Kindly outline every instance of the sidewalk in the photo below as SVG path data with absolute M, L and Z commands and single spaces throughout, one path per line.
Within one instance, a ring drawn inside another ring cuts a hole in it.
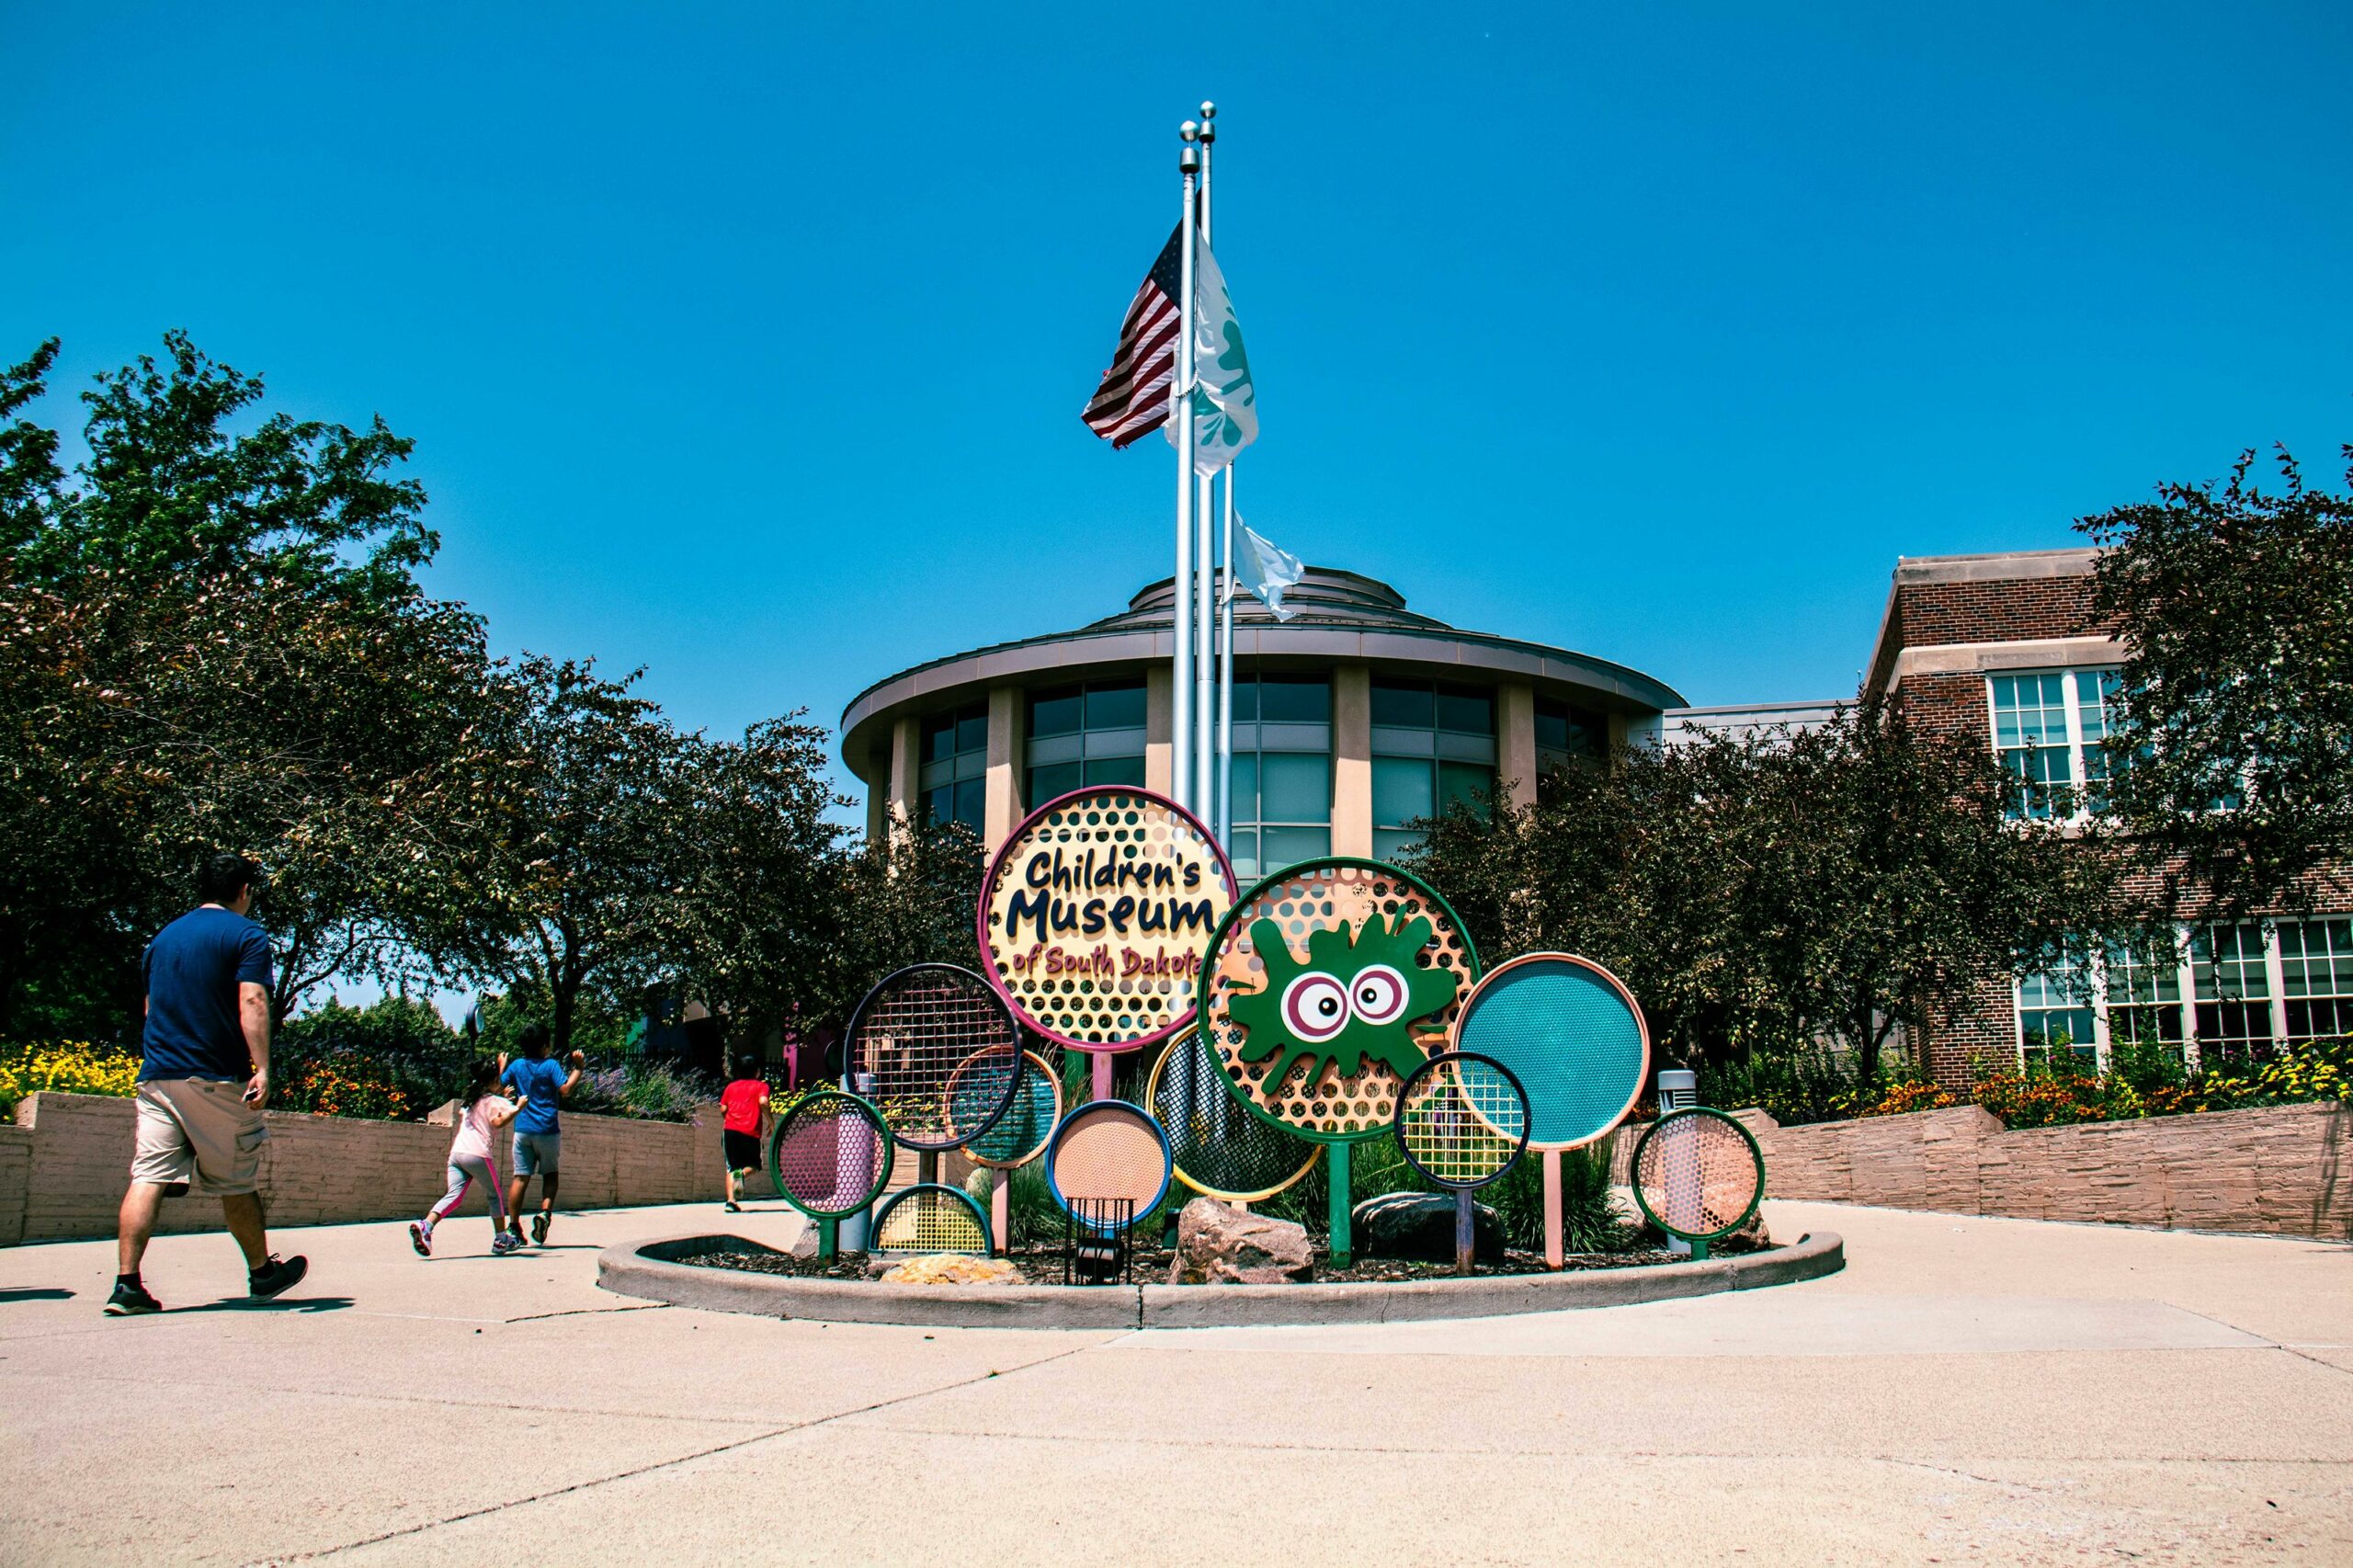
M 392 1223 L 285 1232 L 272 1244 L 313 1260 L 294 1297 L 259 1309 L 210 1299 L 243 1288 L 241 1261 L 222 1236 L 165 1237 L 150 1253 L 147 1279 L 172 1310 L 154 1319 L 103 1319 L 111 1244 L 65 1244 L 0 1251 L 0 1562 L 530 1561 L 1160 1563 L 2060 1562 L 2118 1557 L 2185 1563 L 2353 1562 L 2353 1249 L 2302 1242 L 2146 1233 L 1798 1204 L 1768 1205 L 1777 1235 L 1829 1228 L 1847 1237 L 1847 1272 L 1795 1288 L 1638 1307 L 1467 1323 L 1131 1333 L 920 1330 L 762 1320 L 637 1303 L 594 1288 L 597 1247 L 708 1226 L 787 1245 L 799 1220 L 766 1202 L 737 1217 L 710 1205 L 562 1216 L 545 1251 L 489 1258 L 486 1221 L 453 1221 L 427 1263 Z

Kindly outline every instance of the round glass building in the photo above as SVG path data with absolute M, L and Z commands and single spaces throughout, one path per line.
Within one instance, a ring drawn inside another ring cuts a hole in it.
M 1407 824 L 1452 801 L 1495 793 L 1529 800 L 1543 771 L 1566 760 L 1657 737 L 1663 714 L 1685 708 L 1682 696 L 1660 681 L 1620 665 L 1544 644 L 1458 629 L 1413 611 L 1390 585 L 1350 572 L 1313 567 L 1283 597 L 1294 619 L 1280 622 L 1254 597 L 1235 602 L 1232 856 L 1245 881 L 1272 868 L 1326 853 L 1389 858 L 1414 842 Z M 1122 612 L 1081 628 L 949 655 L 885 677 L 858 695 L 841 718 L 844 762 L 867 786 L 870 834 L 881 834 L 893 810 L 912 820 L 963 820 L 994 849 L 1030 808 L 1082 785 L 1125 784 L 1170 790 L 1173 581 L 1145 586 Z

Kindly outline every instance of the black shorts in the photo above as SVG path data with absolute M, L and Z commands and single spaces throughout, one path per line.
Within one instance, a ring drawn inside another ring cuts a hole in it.
M 729 1129 L 723 1131 L 724 1161 L 730 1170 L 743 1171 L 757 1169 L 762 1162 L 762 1154 L 758 1138 L 755 1135 Z

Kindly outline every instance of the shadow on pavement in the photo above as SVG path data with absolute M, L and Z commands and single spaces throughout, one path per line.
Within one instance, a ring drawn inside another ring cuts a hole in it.
M 0 1289 L 0 1304 L 21 1301 L 69 1300 L 77 1293 L 70 1290 L 56 1288 L 26 1288 L 22 1289 Z
M 228 1299 L 193 1306 L 166 1308 L 164 1315 L 180 1315 L 201 1312 L 228 1312 L 267 1313 L 320 1312 L 349 1309 L 356 1304 L 353 1298 L 338 1296 L 310 1298 L 282 1298 L 258 1301 L 244 1299 Z

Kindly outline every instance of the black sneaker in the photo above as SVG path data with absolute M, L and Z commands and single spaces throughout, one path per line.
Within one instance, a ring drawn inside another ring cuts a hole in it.
M 544 1245 L 550 1230 L 551 1216 L 549 1211 L 541 1210 L 532 1218 L 532 1239 L 535 1244 Z
M 300 1256 L 283 1260 L 272 1254 L 264 1268 L 249 1272 L 249 1300 L 267 1300 L 276 1297 L 301 1281 L 307 1274 L 307 1258 Z
M 144 1290 L 143 1284 L 133 1284 L 118 1280 L 108 1300 L 104 1306 L 105 1315 L 124 1316 L 158 1312 L 163 1310 L 160 1302 Z

